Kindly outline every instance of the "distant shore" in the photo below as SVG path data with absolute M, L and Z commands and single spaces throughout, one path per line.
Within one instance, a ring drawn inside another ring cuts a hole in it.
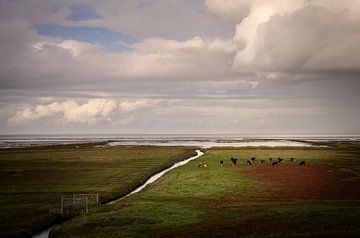
M 317 143 L 336 142 L 360 142 L 360 136 L 301 136 L 281 136 L 277 135 L 271 136 L 248 135 L 244 136 L 238 135 L 167 135 L 152 135 L 148 134 L 146 135 L 0 135 L 0 149 L 29 147 L 38 146 L 64 145 L 73 144 L 100 143 L 108 146 L 131 145 L 171 146 L 194 146 L 206 148 L 213 147 L 222 147 L 226 146 L 235 147 L 254 147 L 263 146 L 267 147 L 286 146 L 319 146 Z

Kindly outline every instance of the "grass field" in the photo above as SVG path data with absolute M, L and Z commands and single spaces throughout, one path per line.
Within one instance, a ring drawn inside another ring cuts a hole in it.
M 339 144 L 332 147 L 322 148 L 215 148 L 206 150 L 204 156 L 182 167 L 170 172 L 143 191 L 113 205 L 105 206 L 98 211 L 88 215 L 80 216 L 57 227 L 50 233 L 51 237 L 360 237 L 360 145 Z M 256 155 L 256 160 L 266 159 L 266 165 L 256 163 L 251 166 L 246 165 L 246 160 Z M 269 164 L 269 158 L 286 158 L 285 163 L 275 166 Z M 306 161 L 306 165 L 301 167 L 288 161 L 290 157 Z M 239 157 L 239 167 L 231 166 L 229 157 Z M 207 163 L 207 168 L 196 168 L 199 162 Z M 219 166 L 219 160 L 225 160 L 224 168 Z
M 55 222 L 56 216 L 48 211 L 59 212 L 61 196 L 69 196 L 73 193 L 100 193 L 100 201 L 104 202 L 127 193 L 137 186 L 141 184 L 151 175 L 171 165 L 175 162 L 189 157 L 195 153 L 193 148 L 170 147 L 98 147 L 90 145 L 73 145 L 38 147 L 0 150 L 0 237 L 28 237 L 35 232 Z

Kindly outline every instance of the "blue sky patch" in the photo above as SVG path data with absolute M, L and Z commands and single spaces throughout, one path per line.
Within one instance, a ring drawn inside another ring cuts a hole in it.
M 112 31 L 104 28 L 82 27 L 67 27 L 58 25 L 48 24 L 43 25 L 37 25 L 36 29 L 39 34 L 44 36 L 57 37 L 64 39 L 64 40 L 69 39 L 76 40 L 84 42 L 101 44 L 104 48 L 110 51 L 118 51 L 127 50 L 128 48 L 125 44 L 131 44 L 137 41 L 132 37 L 118 32 Z
M 67 18 L 70 20 L 78 21 L 95 19 L 99 19 L 100 17 L 95 11 L 94 9 L 87 5 L 83 4 L 76 4 L 70 7 L 71 11 L 71 15 Z

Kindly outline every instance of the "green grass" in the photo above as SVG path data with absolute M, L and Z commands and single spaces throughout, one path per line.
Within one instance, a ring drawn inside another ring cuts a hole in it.
M 245 164 L 247 159 L 256 156 L 257 160 L 282 157 L 287 158 L 294 157 L 300 160 L 305 160 L 308 166 L 323 164 L 333 166 L 334 174 L 339 174 L 341 180 L 358 181 L 360 170 L 360 145 L 336 145 L 330 148 L 215 148 L 206 150 L 206 154 L 197 160 L 170 172 L 141 192 L 113 205 L 103 207 L 96 212 L 82 216 L 56 227 L 51 233 L 51 237 L 360 237 L 360 197 L 356 197 L 345 194 L 340 198 L 322 199 L 305 198 L 299 199 L 288 198 L 280 199 L 274 199 L 266 192 L 274 187 L 280 192 L 283 187 L 277 186 L 287 182 L 280 179 L 277 184 L 257 178 L 252 177 L 252 169 L 256 166 L 250 167 Z M 239 168 L 230 166 L 229 157 L 240 157 Z M 199 161 L 208 163 L 208 168 L 197 168 Z M 225 160 L 225 166 L 221 168 L 218 164 L 221 159 Z M 276 169 L 268 165 L 267 169 Z M 358 191 L 355 186 L 352 191 Z
M 193 148 L 171 147 L 99 147 L 90 144 L 77 146 L 73 145 L 40 147 L 0 150 L 0 237 L 28 237 L 35 232 L 55 222 L 56 218 L 52 213 L 59 212 L 61 196 L 69 196 L 73 193 L 100 193 L 100 199 L 102 203 L 125 194 L 144 182 L 150 176 L 156 172 L 168 167 L 175 162 L 189 157 L 195 153 Z

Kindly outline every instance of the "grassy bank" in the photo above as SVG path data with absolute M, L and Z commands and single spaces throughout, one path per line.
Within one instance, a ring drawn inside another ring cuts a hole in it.
M 113 205 L 104 207 L 95 213 L 80 217 L 55 228 L 50 235 L 54 237 L 358 237 L 360 233 L 360 191 L 358 187 L 360 179 L 360 147 L 356 145 L 336 145 L 330 148 L 220 148 L 208 149 L 203 157 L 169 173 L 143 191 Z M 251 166 L 246 165 L 246 160 L 256 155 L 256 160 L 267 159 L 263 166 L 256 162 Z M 276 166 L 271 166 L 268 158 L 286 158 L 286 162 Z M 289 161 L 290 157 L 306 161 L 306 165 L 301 167 Z M 239 167 L 231 166 L 229 157 L 239 157 Z M 207 163 L 207 168 L 196 168 L 199 162 Z M 219 167 L 219 160 L 225 160 L 225 167 Z
M 195 153 L 193 148 L 170 147 L 100 147 L 90 144 L 86 145 L 74 145 L 39 147 L 0 150 L 0 237 L 26 237 L 54 222 L 56 218 L 52 213 L 59 212 L 61 196 L 69 196 L 73 193 L 100 193 L 100 201 L 105 202 L 125 194 L 144 182 L 151 175 L 171 165 L 175 162 L 189 157 Z

